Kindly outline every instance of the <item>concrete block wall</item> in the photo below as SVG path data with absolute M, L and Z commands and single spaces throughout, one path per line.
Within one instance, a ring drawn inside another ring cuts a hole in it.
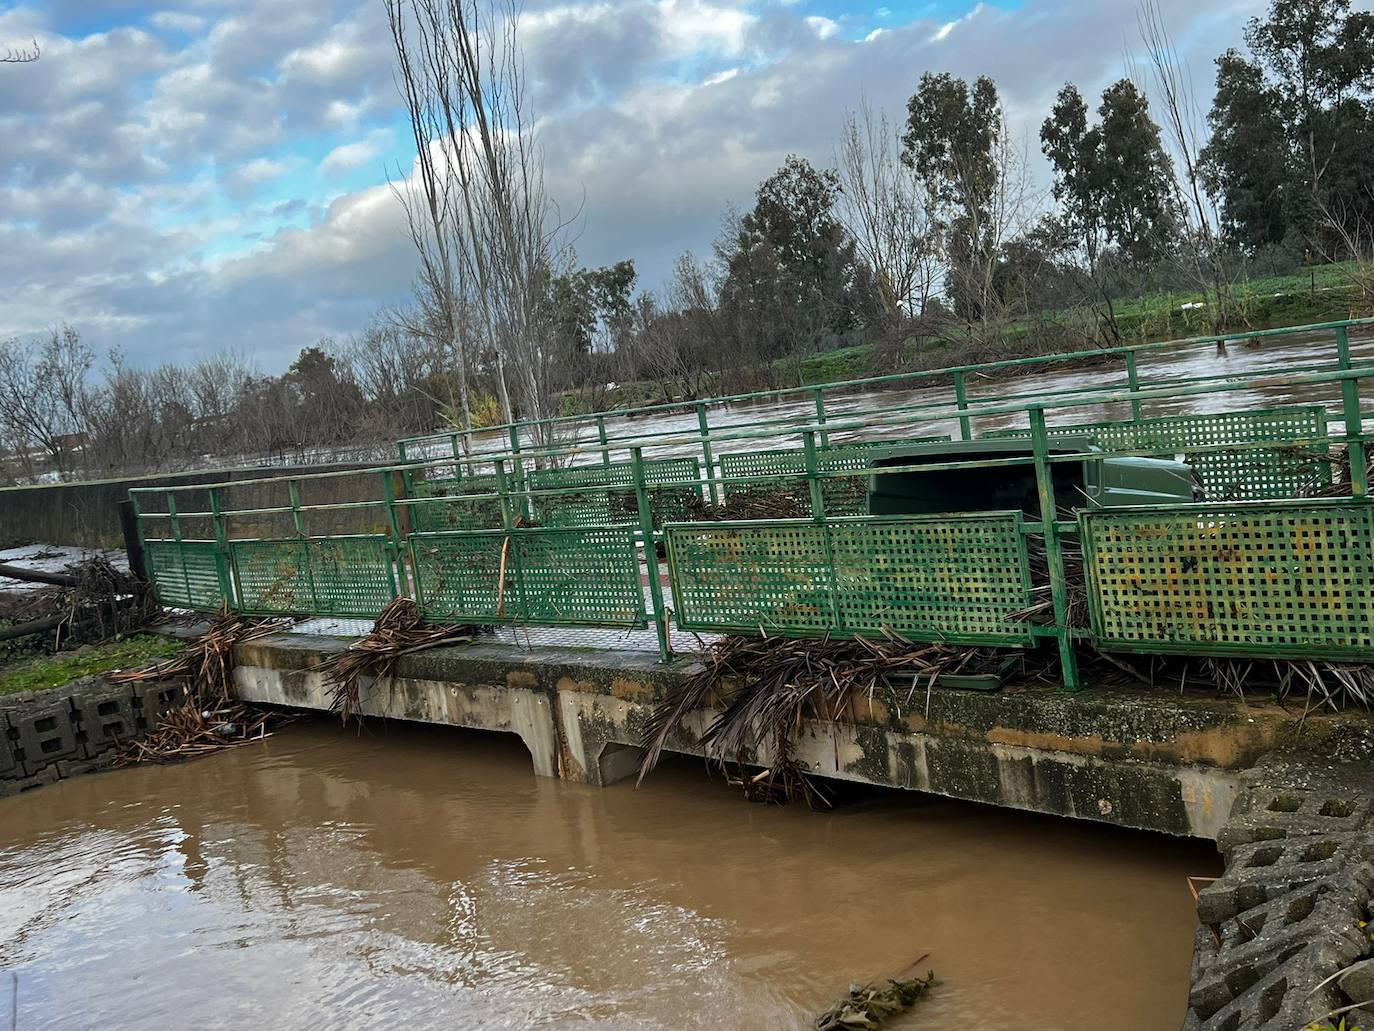
M 107 766 L 119 747 L 142 736 L 157 725 L 160 714 L 184 698 L 184 688 L 170 681 L 120 685 L 101 677 L 89 677 L 58 688 L 0 697 L 0 796 L 15 794 L 60 779 Z
M 1246 785 L 1217 841 L 1227 861 L 1224 875 L 1201 891 L 1186 1031 L 1295 1031 L 1323 1021 L 1330 1014 L 1344 1015 L 1347 1027 L 1374 1027 L 1374 1005 L 1367 1011 L 1357 1005 L 1369 996 L 1344 984 L 1340 973 L 1374 954 L 1369 925 L 1374 866 L 1374 781 L 1365 762 L 1346 770 L 1308 754 L 1292 760 L 1277 754 L 1266 757 L 1245 776 Z

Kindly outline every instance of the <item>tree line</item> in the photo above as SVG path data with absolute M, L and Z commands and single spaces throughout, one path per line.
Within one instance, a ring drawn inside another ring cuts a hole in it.
M 412 303 L 383 311 L 353 339 L 308 346 L 282 376 L 264 376 L 233 357 L 140 371 L 111 354 L 99 367 L 74 330 L 62 328 L 38 348 L 0 343 L 0 441 L 10 454 L 11 475 L 72 474 L 192 465 L 215 456 L 306 456 L 311 448 L 359 445 L 446 426 L 461 430 L 603 407 L 779 385 L 796 377 L 797 360 L 856 344 L 867 345 L 869 371 L 1121 342 L 1123 297 L 1174 289 L 1200 295 L 1205 323 L 1218 332 L 1250 325 L 1244 279 L 1323 263 L 1348 262 L 1356 303 L 1374 307 L 1374 16 L 1352 10 L 1350 0 L 1275 0 L 1244 28 L 1245 45 L 1215 58 L 1215 94 L 1203 111 L 1153 0 L 1139 8 L 1140 64 L 1094 97 L 1065 82 L 1030 141 L 1013 135 L 994 79 L 925 72 L 897 120 L 862 100 L 842 119 L 831 162 L 820 165 L 794 154 L 759 184 L 746 211 L 727 210 L 709 255 L 682 254 L 662 290 L 640 290 L 633 260 L 583 267 L 573 246 L 580 217 L 548 194 L 519 45 L 517 0 L 385 0 L 398 76 L 417 154 L 414 170 L 393 180 L 418 261 Z M 1028 152 L 1037 146 L 1051 173 L 1048 185 L 1035 183 Z

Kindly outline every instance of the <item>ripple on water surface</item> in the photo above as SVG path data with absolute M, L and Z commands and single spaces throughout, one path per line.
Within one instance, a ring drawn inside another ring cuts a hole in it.
M 362 731 L 300 722 L 268 741 L 181 766 L 129 770 L 75 779 L 0 802 L 0 968 L 19 975 L 19 1029 L 180 1027 L 345 1028 L 435 1027 L 780 1028 L 802 1026 L 852 981 L 891 975 L 926 951 L 944 984 L 897 1027 L 1084 1028 L 1109 1020 L 1116 1031 L 1178 1027 L 1183 1014 L 1193 921 L 1184 875 L 1215 872 L 1212 847 L 887 792 L 825 815 L 747 805 L 693 764 L 668 765 L 636 792 L 630 782 L 599 790 L 535 778 L 516 738 L 369 723 Z

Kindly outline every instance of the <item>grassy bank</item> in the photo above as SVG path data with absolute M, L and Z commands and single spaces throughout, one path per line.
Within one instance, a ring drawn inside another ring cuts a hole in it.
M 1322 266 L 1298 274 L 1251 279 L 1234 287 L 1240 314 L 1225 330 L 1237 333 L 1332 321 L 1363 315 L 1352 263 Z M 974 344 L 955 330 L 904 351 L 902 370 L 918 370 L 1095 347 L 1095 343 L 1084 332 L 1088 312 L 1069 310 L 1044 313 L 1035 320 L 1021 319 L 1002 328 L 995 342 Z M 1116 320 L 1124 343 L 1149 343 L 1212 334 L 1201 293 L 1163 292 L 1120 300 L 1115 305 Z M 888 363 L 887 368 L 868 344 L 807 356 L 787 363 L 790 382 L 803 385 L 841 381 L 899 371 Z
M 154 660 L 175 654 L 182 646 L 182 642 L 155 634 L 138 634 L 128 637 L 82 648 L 75 651 L 37 657 L 13 662 L 0 669 L 0 696 L 56 687 L 87 676 L 140 666 Z

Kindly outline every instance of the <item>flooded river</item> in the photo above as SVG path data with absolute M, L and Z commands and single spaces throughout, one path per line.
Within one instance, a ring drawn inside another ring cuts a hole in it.
M 748 805 L 694 762 L 670 763 L 637 792 L 630 781 L 604 790 L 535 778 L 518 739 L 372 722 L 359 734 L 327 722 L 301 722 L 265 742 L 181 766 L 125 770 L 63 782 L 0 802 L 0 1025 L 8 1026 L 12 972 L 18 979 L 18 1031 L 198 1027 L 305 1028 L 643 1028 L 780 1029 L 804 1026 L 851 982 L 898 972 L 923 952 L 943 983 L 896 1028 L 1178 1029 L 1184 1014 L 1194 914 L 1184 876 L 1219 872 L 1212 846 L 896 793 L 861 798 L 829 814 Z

